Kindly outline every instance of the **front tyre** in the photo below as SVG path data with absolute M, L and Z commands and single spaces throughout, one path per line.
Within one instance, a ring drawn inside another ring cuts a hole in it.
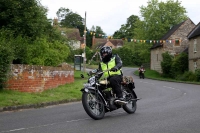
M 100 96 L 93 91 L 88 91 L 90 92 L 83 92 L 82 97 L 82 104 L 87 114 L 92 118 L 96 120 L 102 119 L 104 117 L 105 113 L 105 108 L 103 100 Z

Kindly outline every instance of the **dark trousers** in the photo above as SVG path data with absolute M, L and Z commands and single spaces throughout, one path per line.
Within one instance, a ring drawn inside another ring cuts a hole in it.
M 110 84 L 114 92 L 118 98 L 122 98 L 123 97 L 121 88 L 122 76 L 120 75 L 114 75 L 116 76 L 112 76 L 107 79 L 110 81 Z

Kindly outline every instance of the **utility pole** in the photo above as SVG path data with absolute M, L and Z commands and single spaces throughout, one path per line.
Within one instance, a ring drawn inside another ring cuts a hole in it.
M 84 22 L 85 20 L 84 24 L 85 22 L 84 31 L 84 59 L 83 64 L 84 68 L 84 72 L 86 72 L 86 54 L 85 50 L 86 46 L 86 11 L 85 13 L 85 18 Z

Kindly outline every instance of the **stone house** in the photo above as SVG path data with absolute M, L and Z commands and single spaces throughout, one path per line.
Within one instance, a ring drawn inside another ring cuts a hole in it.
M 189 48 L 188 54 L 189 52 L 189 71 L 191 71 L 195 72 L 196 69 L 200 69 L 200 21 L 197 25 L 188 35 L 189 43 L 188 41 L 189 46 L 188 50 Z
M 71 46 L 73 50 L 80 49 L 81 47 L 81 39 L 79 29 L 73 28 L 71 29 L 67 29 L 65 33 L 64 33 L 69 40 L 67 41 L 69 41 L 69 45 Z
M 58 30 L 59 30 L 64 37 L 65 35 L 68 40 L 69 45 L 71 46 L 73 50 L 80 49 L 81 45 L 81 39 L 79 29 L 75 28 L 70 28 L 60 27 L 58 21 L 58 19 L 56 18 L 54 18 L 53 23 L 53 27 L 54 27 Z
M 188 48 L 188 40 L 187 36 L 192 30 L 195 26 L 195 24 L 189 19 L 186 20 L 182 22 L 177 25 L 173 26 L 162 38 L 151 47 L 151 59 L 150 68 L 159 72 L 162 73 L 161 64 L 162 59 L 163 61 L 162 54 L 163 53 L 168 52 L 172 55 L 175 56 L 179 54 Z

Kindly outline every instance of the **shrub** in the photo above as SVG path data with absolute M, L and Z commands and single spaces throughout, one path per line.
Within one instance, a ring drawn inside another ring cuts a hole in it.
M 197 80 L 196 76 L 193 72 L 189 71 L 185 72 L 183 73 L 185 74 L 177 76 L 177 79 L 183 81 L 196 81 Z
M 184 53 L 181 53 L 181 54 L 174 58 L 172 62 L 171 69 L 171 77 L 174 78 L 177 76 L 175 75 L 179 75 L 185 72 L 186 71 L 188 71 L 188 54 Z
M 196 69 L 195 71 L 196 79 L 199 83 L 200 80 L 200 69 Z
M 0 89 L 1 89 L 6 85 L 4 84 L 7 79 L 8 73 L 10 69 L 10 64 L 12 61 L 14 57 L 13 47 L 12 49 L 11 44 L 12 37 L 9 37 L 10 33 L 7 33 L 7 31 L 0 31 Z
M 161 63 L 161 66 L 164 78 L 165 77 L 171 77 L 172 76 L 171 71 L 171 66 L 173 57 L 167 52 L 162 54 L 163 60 Z

